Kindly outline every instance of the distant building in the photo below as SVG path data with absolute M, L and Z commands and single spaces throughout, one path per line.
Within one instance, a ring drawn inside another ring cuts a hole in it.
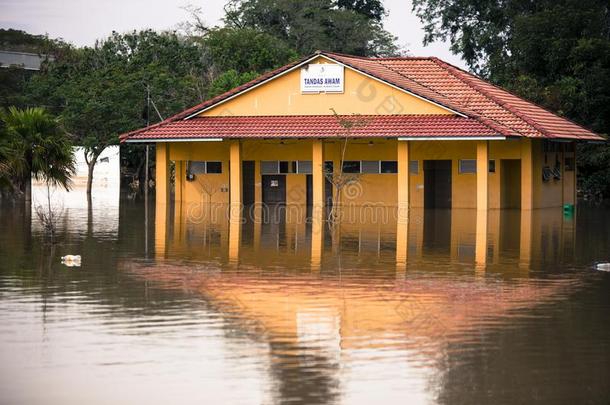
M 98 158 L 94 171 L 93 182 L 94 192 L 97 187 L 118 189 L 120 184 L 120 161 L 119 146 L 111 146 L 106 148 Z M 76 172 L 72 179 L 74 188 L 86 186 L 88 174 L 88 166 L 84 157 L 84 148 L 80 147 L 74 147 L 74 154 L 76 165 Z
M 120 185 L 120 153 L 119 146 L 111 146 L 106 148 L 98 158 L 94 171 L 93 182 L 93 190 L 94 194 L 98 189 L 104 189 L 104 193 L 108 192 L 108 189 L 116 190 L 116 194 L 117 198 Z M 80 147 L 74 147 L 73 152 L 76 169 L 75 175 L 71 178 L 73 191 L 86 187 L 88 175 L 88 166 L 85 160 L 84 153 L 84 148 Z M 43 184 L 42 181 L 37 183 Z
M 21 68 L 27 70 L 31 70 L 38 71 L 43 61 L 47 59 L 53 60 L 53 56 L 50 56 L 33 53 L 0 50 L 0 67 L 5 68 Z

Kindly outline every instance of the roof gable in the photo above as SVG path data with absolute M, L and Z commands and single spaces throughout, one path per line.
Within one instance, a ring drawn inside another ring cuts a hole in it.
M 243 91 L 218 103 L 205 108 L 188 117 L 190 118 L 205 116 L 222 116 L 233 115 L 237 116 L 310 115 L 331 115 L 333 110 L 340 114 L 375 114 L 380 115 L 403 114 L 457 114 L 446 107 L 409 92 L 352 68 L 320 55 L 306 63 L 306 66 L 335 65 L 344 67 L 343 92 L 302 93 L 301 88 L 301 67 L 298 66 L 257 85 Z
M 247 83 L 193 107 L 150 127 L 122 135 L 121 139 L 181 120 L 192 119 L 201 113 L 214 108 L 293 71 L 317 58 L 323 58 L 342 65 L 377 81 L 463 117 L 472 118 L 502 136 L 512 136 L 593 140 L 604 140 L 604 138 L 572 122 L 489 83 L 469 73 L 436 58 L 415 58 L 411 57 L 391 58 L 367 58 L 327 52 L 320 52 L 269 72 Z

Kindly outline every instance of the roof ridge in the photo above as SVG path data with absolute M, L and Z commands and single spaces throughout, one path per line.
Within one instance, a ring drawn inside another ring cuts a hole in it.
M 456 66 L 438 58 L 434 58 L 434 62 L 448 72 L 454 77 L 482 95 L 489 100 L 496 104 L 524 122 L 535 130 L 540 132 L 540 130 L 531 123 L 527 121 L 510 109 L 488 94 L 477 85 L 466 79 L 462 76 L 456 74 L 455 69 L 464 74 L 471 75 L 472 74 Z M 524 137 L 529 137 L 517 129 L 510 127 L 506 127 Z M 507 125 L 503 124 L 492 118 L 486 117 L 489 120 L 493 121 L 499 125 L 505 126 Z
M 507 129 L 513 130 L 513 129 L 479 113 L 467 107 L 459 106 L 466 109 L 466 115 L 472 118 L 476 119 L 483 124 L 494 130 L 496 130 L 505 135 L 510 135 L 504 131 Z M 424 84 L 388 66 L 383 66 L 387 68 L 398 74 L 403 77 L 416 83 L 419 85 L 428 89 L 432 92 L 439 95 L 452 101 L 450 98 L 427 85 Z M 428 59 L 436 63 L 443 61 L 436 57 L 432 57 Z M 493 121 L 492 125 L 489 121 Z
M 489 94 L 487 90 L 482 88 L 478 83 L 471 82 L 470 76 L 473 76 L 471 73 L 464 70 L 445 61 L 438 59 L 439 63 L 451 69 L 446 69 L 453 75 L 478 91 L 482 94 L 526 123 L 547 137 L 556 137 L 554 135 L 517 109 L 505 102 L 498 100 L 493 96 Z M 542 106 L 535 102 L 526 99 L 508 90 L 498 86 L 486 80 L 485 83 L 518 99 L 541 109 L 546 112 L 577 126 L 583 130 L 590 131 L 590 130 L 568 118 L 560 115 Z M 464 80 L 464 78 L 456 75 L 450 70 L 456 70 L 462 75 L 467 75 L 470 80 Z M 474 76 L 476 79 L 483 80 L 475 76 Z
M 430 102 L 436 103 L 450 110 L 467 116 L 471 113 L 470 111 L 464 112 L 462 106 L 457 105 L 451 100 L 445 96 L 411 78 L 404 75 L 391 68 L 380 63 L 377 60 L 369 58 L 359 58 L 371 62 L 376 63 L 377 65 L 414 83 L 419 86 L 423 87 L 427 90 L 440 96 L 447 101 L 434 100 L 427 96 L 420 94 L 415 90 L 406 88 L 403 86 L 389 79 L 384 78 L 376 74 L 365 68 L 355 66 L 345 61 L 334 59 L 333 60 L 337 61 L 357 71 L 365 73 L 383 82 L 388 83 L 403 90 L 416 95 Z M 343 56 L 349 58 L 351 56 Z
M 370 56 L 352 55 L 338 52 L 326 51 L 317 51 L 318 54 L 327 55 L 336 55 L 344 57 L 359 59 L 375 61 L 380 60 L 427 60 L 436 59 L 436 56 L 389 56 L 385 57 L 379 56 Z
M 264 115 L 235 115 L 197 116 L 192 118 L 193 120 L 227 118 L 249 118 L 256 117 L 279 118 L 312 117 L 332 117 L 336 115 L 330 113 L 328 114 L 296 114 L 284 115 L 280 114 Z M 378 117 L 383 118 L 392 117 L 396 118 L 403 117 L 407 118 L 410 117 L 428 117 L 435 118 L 440 117 L 445 118 L 468 119 L 475 119 L 472 117 L 463 117 L 458 115 L 444 114 L 425 114 L 421 113 L 421 114 L 347 114 L 336 114 L 340 117 Z
M 556 112 L 554 112 L 546 107 L 541 105 L 536 102 L 528 100 L 521 96 L 511 91 L 504 88 L 498 86 L 491 82 L 485 82 L 490 85 L 515 97 L 523 101 L 531 104 L 545 111 L 566 121 L 579 127 L 580 128 L 589 132 L 594 132 L 568 117 L 560 115 Z M 547 133 L 549 132 L 545 130 Z M 549 135 L 553 136 L 552 134 Z

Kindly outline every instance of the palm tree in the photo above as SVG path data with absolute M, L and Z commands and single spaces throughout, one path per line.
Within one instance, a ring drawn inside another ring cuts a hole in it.
M 44 180 L 48 185 L 61 186 L 68 191 L 75 168 L 71 141 L 57 119 L 41 108 L 33 108 L 19 109 L 11 106 L 7 111 L 0 112 L 0 118 L 3 122 L 4 128 L 0 148 L 0 178 L 12 177 L 19 179 L 27 201 L 31 201 L 31 180 L 32 176 L 37 180 Z

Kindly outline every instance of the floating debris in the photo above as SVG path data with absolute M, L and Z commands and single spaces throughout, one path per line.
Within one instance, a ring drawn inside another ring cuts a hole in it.
M 595 267 L 595 269 L 599 271 L 610 272 L 610 263 L 597 263 Z
M 80 267 L 81 265 L 81 256 L 79 255 L 67 255 L 61 257 L 61 262 L 68 267 Z

